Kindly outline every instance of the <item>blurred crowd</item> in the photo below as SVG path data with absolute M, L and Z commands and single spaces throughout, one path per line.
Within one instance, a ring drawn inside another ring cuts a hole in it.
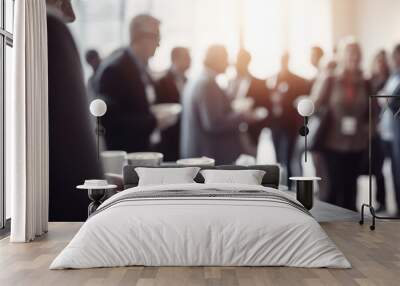
M 101 120 L 106 131 L 105 142 L 108 150 L 123 150 L 127 152 L 156 151 L 163 153 L 165 161 L 175 161 L 181 158 L 208 156 L 215 159 L 217 164 L 232 164 L 240 154 L 255 155 L 261 131 L 265 128 L 270 128 L 277 161 L 289 176 L 303 175 L 302 160 L 304 153 L 303 138 L 298 135 L 304 120 L 297 112 L 298 100 L 305 97 L 312 99 L 315 105 L 314 117 L 319 119 L 311 153 L 317 175 L 323 178 L 319 187 L 319 197 L 325 201 L 356 211 L 357 179 L 364 174 L 368 174 L 368 139 L 370 127 L 373 135 L 373 161 L 372 170 L 376 179 L 378 211 L 386 210 L 386 184 L 382 171 L 384 162 L 390 159 L 397 204 L 400 207 L 400 176 L 396 175 L 396 170 L 400 168 L 400 124 L 396 117 L 400 106 L 400 101 L 393 98 L 373 98 L 370 102 L 368 96 L 378 94 L 400 95 L 400 44 L 389 54 L 383 50 L 379 51 L 373 61 L 370 72 L 361 68 L 362 50 L 355 38 L 346 38 L 339 43 L 332 56 L 327 57 L 322 49 L 316 46 L 310 49 L 310 63 L 315 69 L 315 75 L 312 80 L 303 78 L 290 70 L 290 53 L 284 52 L 281 57 L 281 67 L 277 74 L 266 79 L 260 79 L 253 76 L 248 68 L 252 60 L 251 54 L 243 48 L 239 51 L 233 64 L 236 72 L 224 89 L 218 83 L 218 76 L 225 73 L 230 64 L 227 49 L 220 45 L 211 45 L 205 53 L 202 72 L 192 77 L 186 77 L 191 65 L 190 50 L 184 47 L 174 47 L 171 52 L 171 66 L 162 76 L 156 76 L 150 71 L 148 63 L 161 43 L 160 21 L 150 15 L 142 14 L 132 18 L 129 29 L 129 45 L 114 52 L 103 60 L 95 50 L 86 51 L 86 61 L 94 69 L 87 85 L 89 99 L 102 98 L 107 104 L 107 112 Z M 168 115 L 168 109 L 158 112 L 154 107 L 160 104 L 181 104 L 182 110 L 178 117 Z M 369 115 L 372 123 L 369 127 Z
M 310 63 L 315 69 L 315 75 L 312 80 L 305 79 L 290 70 L 290 55 L 287 51 L 282 54 L 280 71 L 268 79 L 258 79 L 250 73 L 251 54 L 243 49 L 239 51 L 233 64 L 236 72 L 226 88 L 221 88 L 216 79 L 220 74 L 224 74 L 229 66 L 227 49 L 220 45 L 211 45 L 205 54 L 202 73 L 188 80 L 186 74 L 191 65 L 190 50 L 184 47 L 175 47 L 171 53 L 171 66 L 162 77 L 154 77 L 148 67 L 148 62 L 160 44 L 160 22 L 149 15 L 138 15 L 132 21 L 130 27 L 130 46 L 115 52 L 100 63 L 100 58 L 95 51 L 87 51 L 87 61 L 94 69 L 88 85 L 90 92 L 95 97 L 103 97 L 109 106 L 103 122 L 106 129 L 106 145 L 109 150 L 124 150 L 128 152 L 147 151 L 158 151 L 163 153 L 166 161 L 174 161 L 180 158 L 207 156 L 216 160 L 217 164 L 231 164 L 241 153 L 255 155 L 260 134 L 263 128 L 270 128 L 277 162 L 286 170 L 287 176 L 302 175 L 302 158 L 304 151 L 303 139 L 299 135 L 299 129 L 303 124 L 303 119 L 297 112 L 297 101 L 307 96 L 313 100 L 319 123 L 317 129 L 312 148 L 313 161 L 317 175 L 323 178 L 319 188 L 320 199 L 356 211 L 357 180 L 361 174 L 368 175 L 369 96 L 382 93 L 393 95 L 399 90 L 400 46 L 395 48 L 390 58 L 384 50 L 379 51 L 373 61 L 371 71 L 362 71 L 362 49 L 355 39 L 350 37 L 343 39 L 332 56 L 324 56 L 324 51 L 318 45 L 310 49 Z M 373 140 L 373 173 L 376 179 L 378 211 L 386 210 L 386 184 L 382 171 L 385 159 L 391 160 L 398 205 L 400 205 L 400 184 L 394 171 L 399 163 L 397 135 L 395 116 L 397 101 L 393 99 L 378 100 L 374 98 L 371 102 L 371 116 Z M 152 112 L 152 105 L 161 103 L 181 103 L 182 113 L 178 120 L 168 120 L 168 116 Z

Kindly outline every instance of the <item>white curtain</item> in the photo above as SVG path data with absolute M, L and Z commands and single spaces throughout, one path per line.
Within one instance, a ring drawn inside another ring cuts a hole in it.
M 21 0 L 15 2 L 15 23 L 13 89 L 12 93 L 6 100 L 6 187 L 11 189 L 11 242 L 28 242 L 48 231 L 48 90 L 47 37 L 46 0 Z

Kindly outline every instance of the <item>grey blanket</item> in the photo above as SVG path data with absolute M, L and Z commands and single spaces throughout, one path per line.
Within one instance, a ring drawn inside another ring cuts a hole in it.
M 187 200 L 196 199 L 196 200 L 203 199 L 205 200 L 216 199 L 243 200 L 243 199 L 248 200 L 254 199 L 258 201 L 262 200 L 265 201 L 288 205 L 308 215 L 312 216 L 308 210 L 298 202 L 287 197 L 273 192 L 254 190 L 230 191 L 211 188 L 213 189 L 196 190 L 192 191 L 186 190 L 181 190 L 147 191 L 130 192 L 121 196 L 117 199 L 108 203 L 106 202 L 102 205 L 89 217 L 91 217 L 106 210 L 111 207 L 127 201 L 144 201 L 157 199 L 170 200 L 170 199 L 177 200 Z

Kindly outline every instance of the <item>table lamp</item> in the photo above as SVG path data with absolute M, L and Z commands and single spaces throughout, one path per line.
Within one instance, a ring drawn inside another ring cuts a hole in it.
M 305 162 L 307 162 L 307 136 L 309 132 L 308 125 L 308 119 L 314 112 L 314 104 L 312 100 L 308 98 L 304 98 L 299 101 L 297 106 L 297 110 L 299 114 L 303 117 L 304 117 L 304 124 L 299 130 L 299 134 L 305 138 Z
M 90 104 L 90 111 L 92 115 L 96 117 L 96 127 L 95 132 L 97 136 L 97 157 L 99 161 L 100 152 L 99 147 L 100 135 L 104 135 L 105 134 L 105 130 L 100 124 L 100 118 L 105 114 L 107 110 L 107 106 L 105 102 L 103 100 L 99 99 L 94 99 Z

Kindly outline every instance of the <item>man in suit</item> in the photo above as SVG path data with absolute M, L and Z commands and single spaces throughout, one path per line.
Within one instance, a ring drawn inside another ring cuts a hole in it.
M 255 117 L 250 113 L 235 113 L 231 107 L 231 100 L 227 95 L 218 85 L 216 81 L 217 75 L 224 73 L 228 65 L 228 55 L 226 50 L 223 46 L 217 45 L 213 45 L 208 48 L 204 62 L 204 69 L 201 75 L 194 80 L 190 81 L 184 91 L 183 96 L 182 131 L 181 152 L 182 158 L 207 156 L 215 159 L 217 164 L 228 164 L 233 163 L 238 156 L 243 152 L 243 147 L 241 144 L 239 125 L 245 122 L 255 122 Z
M 86 192 L 78 191 L 74 188 L 88 178 L 102 178 L 103 174 L 100 162 L 97 159 L 94 131 L 90 123 L 89 110 L 82 68 L 77 48 L 70 32 L 64 22 L 72 22 L 75 18 L 71 4 L 69 0 L 63 1 L 47 1 L 48 9 L 47 23 L 48 43 L 48 88 L 49 120 L 49 221 L 85 221 L 87 217 L 87 209 L 89 200 Z
M 181 94 L 186 83 L 187 79 L 185 73 L 190 68 L 191 62 L 190 54 L 188 49 L 183 47 L 174 47 L 171 52 L 171 66 L 164 76 L 159 79 L 156 85 L 157 103 L 181 103 Z M 164 130 L 161 134 L 161 141 L 157 147 L 158 151 L 164 154 L 164 160 L 169 161 L 175 161 L 179 159 L 180 141 L 180 119 L 174 125 Z
M 150 136 L 157 127 L 164 127 L 150 110 L 150 106 L 156 99 L 154 83 L 148 71 L 148 60 L 153 57 L 160 41 L 159 20 L 149 15 L 142 14 L 133 18 L 130 24 L 130 43 L 129 47 L 121 49 L 115 52 L 107 59 L 101 65 L 98 76 L 98 94 L 103 96 L 107 104 L 107 112 L 101 120 L 106 130 L 105 136 L 107 149 L 116 150 L 123 150 L 129 152 L 146 151 L 150 151 Z
M 251 56 L 249 52 L 241 48 L 237 55 L 235 66 L 236 70 L 236 76 L 230 83 L 228 88 L 228 92 L 232 99 L 245 98 L 247 97 L 252 99 L 254 102 L 254 107 L 263 107 L 270 110 L 271 104 L 270 99 L 268 95 L 268 91 L 265 80 L 258 79 L 251 74 L 249 70 L 249 65 L 251 61 Z M 249 126 L 249 130 L 248 130 L 252 143 L 256 145 L 262 129 L 266 126 L 266 120 L 262 120 L 253 124 Z
M 397 216 L 400 217 L 400 178 L 399 174 L 400 168 L 400 106 L 400 44 L 397 44 L 394 49 L 392 55 L 394 70 L 392 74 L 388 80 L 383 90 L 385 94 L 389 94 L 395 96 L 399 96 L 399 98 L 392 99 L 390 103 L 390 107 L 394 115 L 394 119 L 391 123 L 393 130 L 392 153 L 391 151 L 392 172 L 395 190 L 397 207 Z
M 277 161 L 286 169 L 288 178 L 292 175 L 292 160 L 294 148 L 298 134 L 298 130 L 303 123 L 302 118 L 297 111 L 296 100 L 302 95 L 308 95 L 310 92 L 311 84 L 305 79 L 291 72 L 289 68 L 290 56 L 286 51 L 281 58 L 281 69 L 277 75 L 268 80 L 268 85 L 271 91 L 271 99 L 272 105 L 269 120 L 271 127 L 273 141 L 276 152 Z M 290 181 L 288 180 L 287 184 L 290 185 Z
M 98 69 L 101 63 L 101 59 L 99 54 L 97 50 L 91 49 L 85 53 L 85 58 L 87 63 L 92 69 L 92 74 L 88 80 L 87 87 L 88 92 L 88 96 L 90 101 L 96 98 L 97 96 L 95 90 L 96 92 L 95 84 L 96 84 L 95 80 Z

